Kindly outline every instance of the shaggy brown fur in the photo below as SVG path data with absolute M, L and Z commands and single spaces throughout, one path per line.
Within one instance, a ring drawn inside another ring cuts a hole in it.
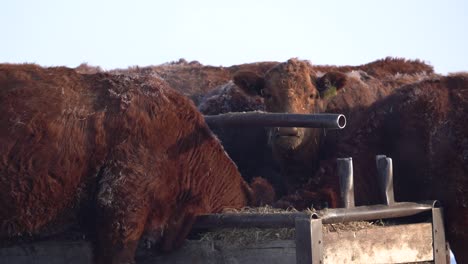
M 253 128 L 245 127 L 241 128 L 210 125 L 210 129 L 216 134 L 224 146 L 226 151 L 236 164 L 244 178 L 248 181 L 252 179 L 260 164 L 256 163 L 256 160 L 248 157 L 255 156 L 263 156 L 267 142 L 264 128 L 254 127 Z M 200 112 L 206 115 L 221 114 L 223 113 L 249 111 L 263 110 L 264 107 L 262 98 L 258 97 L 251 97 L 247 96 L 239 90 L 232 81 L 210 92 L 202 99 L 198 108 Z M 245 150 L 245 146 L 249 146 L 249 150 Z M 241 144 L 238 143 L 241 139 Z
M 360 70 L 346 73 L 346 84 L 337 95 L 330 99 L 328 102 L 326 111 L 330 113 L 340 113 L 345 115 L 347 119 L 347 125 L 345 131 L 357 129 L 355 128 L 361 124 L 358 121 L 365 112 L 366 109 L 375 102 L 391 94 L 396 90 L 400 89 L 404 85 L 418 82 L 428 78 L 438 77 L 437 75 L 424 73 L 414 74 L 401 73 L 394 75 L 389 75 L 385 77 L 375 78 Z M 326 158 L 328 151 L 336 146 L 338 138 L 344 132 L 337 130 L 328 130 L 326 134 L 323 151 L 320 158 Z
M 366 64 L 355 66 L 339 66 L 319 65 L 315 66 L 316 71 L 323 72 L 337 71 L 344 73 L 354 71 L 364 71 L 369 75 L 376 78 L 380 79 L 384 79 L 390 76 L 394 76 L 398 74 L 407 74 L 412 75 L 423 74 L 427 74 L 429 75 L 434 73 L 433 67 L 419 60 L 409 60 L 402 58 L 396 58 L 388 57 L 383 59 L 377 60 Z
M 199 110 L 206 115 L 215 115 L 219 114 L 232 112 L 253 111 L 264 111 L 264 107 L 263 98 L 259 97 L 260 96 L 254 97 L 245 95 L 233 82 L 228 82 L 207 93 L 202 99 L 202 100 L 198 106 Z
M 203 65 L 197 62 L 188 62 L 182 59 L 177 62 L 169 63 L 156 66 L 142 67 L 132 67 L 127 69 L 113 70 L 108 73 L 121 74 L 132 76 L 144 76 L 150 78 L 159 78 L 164 80 L 172 87 L 183 94 L 191 98 L 196 104 L 200 104 L 200 98 L 215 88 L 228 82 L 238 70 L 246 70 L 254 72 L 259 74 L 263 74 L 274 65 L 279 64 L 276 62 L 263 62 L 235 65 L 228 67 L 221 67 Z
M 320 93 L 311 74 L 312 67 L 308 63 L 293 59 L 274 67 L 268 71 L 264 77 L 248 72 L 240 72 L 234 77 L 234 81 L 238 86 L 249 94 L 260 94 L 264 97 L 265 110 L 269 112 L 302 113 L 316 113 L 324 111 L 324 101 L 320 97 Z M 291 164 L 299 163 L 303 160 L 307 160 L 309 172 L 313 170 L 314 160 L 318 160 L 317 156 L 319 144 L 320 130 L 316 129 L 292 128 L 271 128 L 269 132 L 270 145 L 272 146 L 273 154 L 283 170 L 283 174 L 289 179 L 289 185 L 293 185 L 302 179 L 296 179 L 303 176 L 295 171 L 296 166 Z
M 468 126 L 467 122 L 468 104 L 468 74 L 459 74 L 450 76 L 430 79 L 403 87 L 392 95 L 368 109 L 354 130 L 345 130 L 329 160 L 323 161 L 317 177 L 333 182 L 335 192 L 338 193 L 338 185 L 336 173 L 336 157 L 352 157 L 354 162 L 355 188 L 356 201 L 358 205 L 379 203 L 381 201 L 378 193 L 375 160 L 375 155 L 383 154 L 393 158 L 395 199 L 399 201 L 418 201 L 436 199 L 441 201 L 444 208 L 447 236 L 458 263 L 468 263 L 468 197 Z M 320 186 L 309 186 L 313 191 Z
M 271 151 L 267 148 L 267 134 L 265 128 L 255 127 L 232 127 L 218 126 L 213 124 L 209 127 L 222 143 L 226 151 L 237 166 L 245 180 L 249 181 L 256 176 L 260 176 L 265 178 L 274 185 L 276 192 L 281 195 L 285 190 L 284 181 L 279 177 L 275 162 L 272 161 Z M 264 107 L 263 98 L 259 96 L 249 96 L 242 92 L 232 81 L 218 87 L 202 97 L 198 106 L 199 111 L 206 115 L 213 115 L 234 112 L 259 111 L 264 111 Z
M 125 76 L 114 76 L 106 74 L 81 75 L 68 68 L 43 68 L 33 65 L 0 65 L 0 239 L 27 233 L 38 234 L 48 226 L 57 230 L 67 219 L 79 217 L 85 218 L 97 224 L 97 262 L 102 263 L 132 263 L 136 245 L 143 233 L 156 235 L 165 251 L 181 244 L 197 214 L 219 212 L 226 207 L 238 208 L 259 203 L 255 195 L 255 190 L 261 191 L 263 200 L 271 190 L 263 180 L 256 180 L 253 185 L 254 191 L 243 181 L 235 166 L 206 125 L 203 118 L 190 101 L 171 89 L 164 83 L 155 79 L 136 79 Z
M 315 71 L 324 73 L 332 71 L 346 73 L 346 85 L 343 90 L 330 100 L 327 106 L 327 112 L 344 113 L 348 120 L 348 124 L 354 124 L 353 119 L 357 118 L 359 112 L 357 108 L 362 108 L 370 105 L 378 100 L 387 96 L 395 90 L 403 85 L 413 83 L 429 77 L 435 76 L 432 66 L 426 64 L 418 60 L 407 60 L 400 58 L 387 58 L 357 66 L 314 66 Z M 328 82 L 328 85 L 333 85 L 333 83 Z M 326 73 L 323 77 L 327 77 Z M 326 80 L 329 78 L 321 78 Z
M 240 72 L 234 76 L 235 83 L 249 95 L 260 94 L 264 95 L 265 110 L 272 112 L 302 113 L 316 113 L 325 111 L 345 114 L 351 127 L 359 117 L 363 108 L 388 95 L 402 83 L 412 82 L 426 77 L 433 72 L 431 67 L 418 61 L 410 61 L 390 58 L 359 66 L 349 67 L 313 66 L 306 62 L 293 59 L 272 68 L 263 77 L 251 72 Z M 335 145 L 338 131 L 327 132 L 327 141 L 324 141 L 320 129 L 288 128 L 277 128 L 270 130 L 270 142 L 274 155 L 281 166 L 283 175 L 290 183 L 290 193 L 307 182 L 313 181 L 323 187 L 320 179 L 312 177 L 317 168 L 318 159 L 328 155 L 327 150 Z M 325 192 L 329 205 L 336 206 L 337 197 L 330 196 L 331 192 Z M 370 70 L 374 76 L 368 74 L 361 69 Z M 309 197 L 319 197 L 320 195 L 309 193 Z M 324 74 L 322 70 L 335 70 Z M 319 146 L 325 142 L 326 148 Z M 321 154 L 319 150 L 326 150 Z
M 262 176 L 272 183 L 279 194 L 284 193 L 284 182 L 278 174 L 275 165 L 272 161 L 271 151 L 267 148 L 267 138 L 266 129 L 259 127 L 230 127 L 218 126 L 213 124 L 209 127 L 217 136 L 222 143 L 226 151 L 237 166 L 245 180 L 250 181 L 253 177 Z M 198 107 L 201 112 L 206 115 L 213 115 L 234 112 L 257 111 L 257 110 L 264 111 L 264 106 L 263 99 L 259 96 L 249 96 L 244 93 L 232 82 L 230 82 L 213 90 L 203 97 Z

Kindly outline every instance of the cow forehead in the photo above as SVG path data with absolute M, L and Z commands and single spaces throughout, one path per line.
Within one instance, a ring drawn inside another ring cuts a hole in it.
M 312 91 L 317 90 L 313 82 L 309 73 L 305 72 L 300 73 L 294 72 L 271 71 L 266 75 L 265 80 L 266 87 L 267 89 L 279 92 L 286 92 L 290 93 L 292 92 L 297 93 L 308 92 Z
M 295 59 L 291 59 L 286 62 L 277 65 L 271 69 L 266 73 L 265 78 L 267 88 L 273 89 L 284 90 L 290 90 L 290 89 L 302 91 L 312 90 L 316 89 L 314 83 L 311 79 L 311 74 L 314 74 L 312 66 L 308 62 Z

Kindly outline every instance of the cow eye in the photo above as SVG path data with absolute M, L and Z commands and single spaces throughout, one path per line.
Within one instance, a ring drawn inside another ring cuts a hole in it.
M 309 97 L 311 99 L 318 99 L 319 98 L 319 94 L 317 93 L 315 94 L 310 94 Z
M 263 89 L 261 90 L 260 91 L 261 96 L 265 98 L 266 99 L 267 99 L 271 98 L 271 94 L 270 94 L 264 91 L 266 90 Z

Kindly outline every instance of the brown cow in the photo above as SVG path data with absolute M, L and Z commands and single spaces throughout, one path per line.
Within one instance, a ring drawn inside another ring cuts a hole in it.
M 240 207 L 257 204 L 256 191 L 261 191 L 265 198 L 272 191 L 264 181 L 258 180 L 253 183 L 253 191 L 241 177 L 235 166 L 206 125 L 202 116 L 188 99 L 171 89 L 163 82 L 153 79 L 147 80 L 107 74 L 80 75 L 70 68 L 44 68 L 34 65 L 5 65 L 0 65 L 0 236 L 2 240 L 23 234 L 38 234 L 47 229 L 57 230 L 71 219 L 81 218 L 93 222 L 96 227 L 97 237 L 96 256 L 99 263 L 132 263 L 136 246 L 142 234 L 158 234 L 163 249 L 167 250 L 179 246 L 187 234 L 196 215 L 221 211 L 225 207 Z
M 468 185 L 468 74 L 456 74 L 450 76 L 433 78 L 402 87 L 394 94 L 375 104 L 365 112 L 353 130 L 345 130 L 329 160 L 322 161 L 317 177 L 334 181 L 334 190 L 337 194 L 339 187 L 336 174 L 336 157 L 352 157 L 353 161 L 356 204 L 360 205 L 382 203 L 378 192 L 377 173 L 375 163 L 375 155 L 383 154 L 393 159 L 393 166 L 395 197 L 397 201 L 419 201 L 436 199 L 441 201 L 444 209 L 447 236 L 458 263 L 468 263 Z M 300 197 L 292 205 L 298 200 L 300 206 L 314 201 L 306 201 Z M 318 186 L 308 186 L 314 189 Z
M 160 78 L 167 82 L 170 86 L 193 100 L 197 104 L 204 95 L 215 88 L 228 82 L 237 71 L 242 70 L 247 70 L 262 74 L 269 69 L 279 63 L 275 62 L 260 62 L 229 66 L 230 67 L 203 65 L 196 61 L 188 62 L 183 59 L 178 60 L 180 61 L 167 63 L 155 66 L 139 67 L 137 66 L 126 69 L 118 69 L 109 71 L 109 73 L 116 74 L 122 74 L 130 76 L 143 76 L 149 78 Z M 86 65 L 76 68 L 84 72 L 93 71 L 93 68 Z
M 260 176 L 265 178 L 274 186 L 276 194 L 283 195 L 285 190 L 284 186 L 284 182 L 279 175 L 279 170 L 274 162 L 270 151 L 267 144 L 267 135 L 266 130 L 262 127 L 235 127 L 210 124 L 210 128 L 213 132 L 220 140 L 227 153 L 236 164 L 241 174 L 246 181 L 250 181 L 254 178 Z M 232 112 L 259 111 L 264 111 L 264 107 L 263 98 L 248 96 L 243 92 L 231 81 L 211 91 L 202 98 L 198 108 L 200 112 L 206 115 L 214 115 Z
M 389 78 L 393 79 L 393 76 L 400 75 L 421 75 L 419 74 L 429 75 L 434 73 L 433 67 L 427 64 L 420 60 L 409 60 L 402 58 L 398 58 L 388 57 L 386 58 L 377 60 L 366 64 L 355 66 L 341 66 L 319 65 L 314 66 L 317 71 L 324 73 L 334 71 L 345 73 L 355 71 L 363 71 L 370 76 L 382 80 Z
M 315 113 L 324 112 L 328 103 L 330 112 L 338 112 L 346 114 L 350 123 L 359 116 L 359 107 L 367 106 L 391 93 L 397 83 L 418 80 L 432 73 L 432 68 L 418 61 L 414 62 L 397 59 L 393 60 L 389 59 L 384 60 L 385 63 L 376 62 L 360 66 L 355 66 L 350 73 L 343 73 L 348 67 L 335 67 L 335 71 L 325 73 L 321 72 L 327 66 L 313 66 L 306 62 L 295 59 L 291 59 L 272 68 L 263 76 L 250 72 L 240 72 L 234 76 L 234 82 L 249 95 L 263 95 L 266 111 L 273 112 L 300 113 Z M 320 179 L 311 177 L 316 170 L 321 148 L 322 134 L 322 129 L 288 128 L 275 128 L 269 130 L 270 143 L 274 156 L 280 164 L 282 173 L 288 181 L 290 192 L 295 190 L 308 181 L 320 181 Z M 393 79 L 382 81 L 364 72 L 359 68 L 372 69 L 369 65 L 376 67 L 377 76 L 383 79 L 393 75 Z M 328 196 L 329 205 L 337 206 L 337 197 L 334 197 L 332 192 L 327 192 L 323 195 Z M 401 65 L 402 73 L 395 74 L 396 65 Z M 422 68 L 422 74 L 413 74 Z M 383 73 L 388 69 L 388 75 Z M 385 68 L 386 63 L 390 65 Z

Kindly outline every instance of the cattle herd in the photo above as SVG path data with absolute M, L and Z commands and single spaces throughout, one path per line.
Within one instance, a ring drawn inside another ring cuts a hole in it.
M 376 176 L 375 155 L 382 154 L 393 158 L 395 197 L 398 201 L 440 200 L 444 208 L 447 237 L 458 263 L 468 263 L 468 85 L 468 73 L 438 75 L 424 61 L 387 58 L 358 66 L 313 65 L 307 61 L 292 59 L 285 62 L 264 62 L 226 67 L 215 67 L 182 61 L 158 66 L 104 72 L 84 65 L 74 69 L 59 67 L 46 68 L 30 64 L 0 64 L 0 244 L 23 237 L 60 233 L 71 225 L 78 225 L 89 234 L 94 243 L 95 263 L 132 263 L 138 243 L 142 237 L 149 238 L 165 251 L 179 247 L 189 233 L 197 215 L 220 212 L 225 208 L 268 205 L 279 207 L 309 208 L 337 207 L 340 195 L 336 166 L 336 158 L 352 157 L 354 161 L 356 205 L 381 204 Z M 257 110 L 285 113 L 341 113 L 346 115 L 349 124 L 342 130 L 330 131 L 314 128 L 230 128 L 206 125 L 203 115 Z

